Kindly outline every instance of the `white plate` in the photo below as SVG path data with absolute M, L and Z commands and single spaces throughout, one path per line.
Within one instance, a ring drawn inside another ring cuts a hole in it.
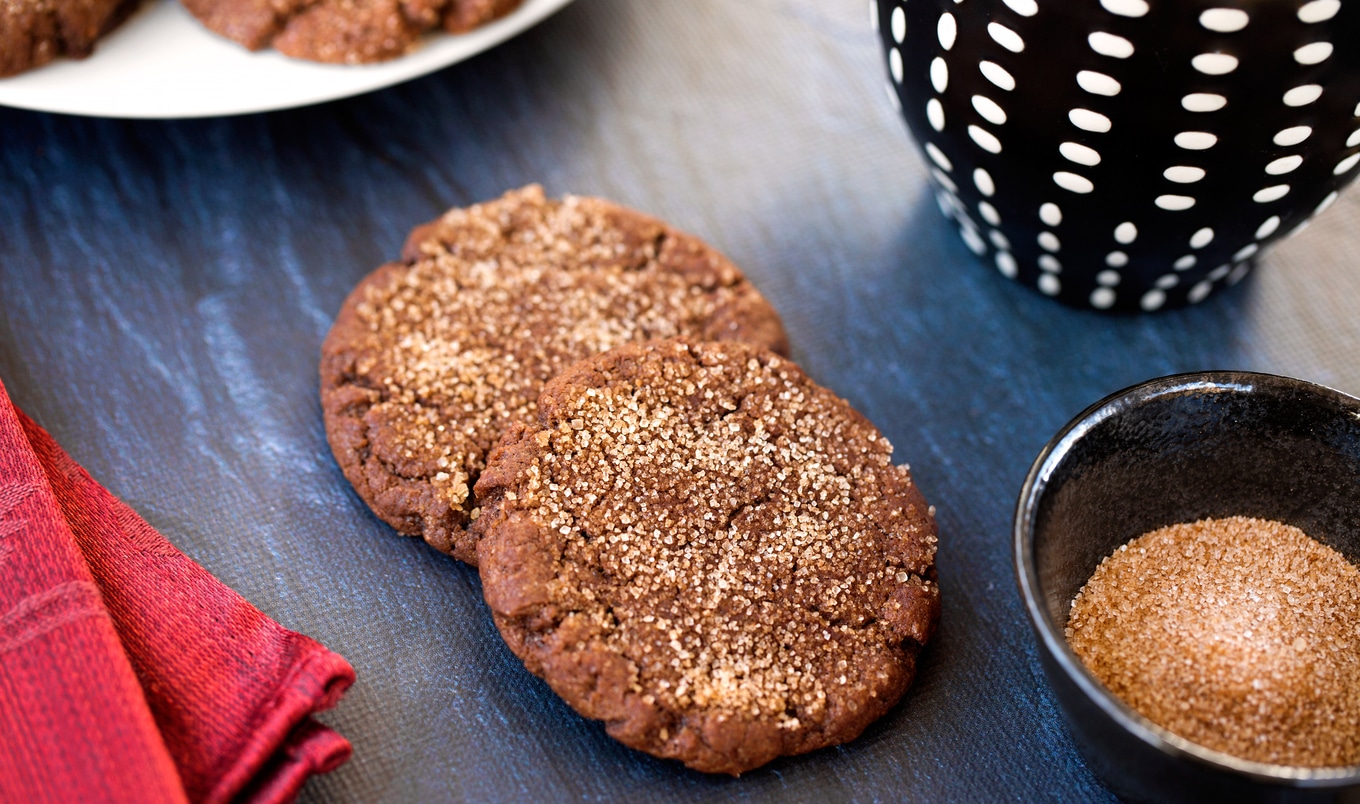
M 0 105 L 43 111 L 114 118 L 184 118 L 240 114 L 301 106 L 359 94 L 403 82 L 471 57 L 527 29 L 567 4 L 571 0 L 527 0 L 514 13 L 466 34 L 430 34 L 416 52 L 395 60 L 374 65 L 325 65 L 287 58 L 272 49 L 253 53 L 203 27 L 177 1 L 155 0 L 97 43 L 94 55 L 84 60 L 64 60 L 0 81 Z

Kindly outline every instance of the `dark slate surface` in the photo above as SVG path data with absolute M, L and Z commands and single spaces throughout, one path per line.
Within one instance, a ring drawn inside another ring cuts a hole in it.
M 525 798 L 751 800 L 1100 800 L 1109 797 L 1074 752 L 1043 679 L 1013 580 L 1008 534 L 1014 500 L 1029 463 L 1061 424 L 1103 395 L 1155 375 L 1216 367 L 1292 374 L 1360 394 L 1360 194 L 1351 193 L 1303 234 L 1275 249 L 1248 281 L 1194 309 L 1148 317 L 1113 317 L 1063 308 L 977 264 L 934 206 L 923 167 L 883 93 L 883 69 L 865 3 L 818 0 L 580 0 L 536 29 L 476 59 L 393 89 L 318 107 L 230 119 L 172 122 L 93 120 L 0 109 L 0 375 L 16 402 L 54 433 L 77 459 L 181 548 L 280 622 L 322 640 L 354 663 L 360 681 L 327 720 L 355 743 L 354 760 L 306 787 L 304 801 L 516 800 Z M 409 226 L 534 180 L 559 193 L 600 194 L 654 213 L 709 239 L 742 266 L 783 313 L 798 361 L 883 427 L 939 512 L 944 621 L 905 703 L 851 745 L 781 762 L 737 780 L 706 777 L 623 749 L 562 705 L 505 650 L 489 621 L 474 572 L 392 532 L 369 514 L 344 481 L 325 445 L 315 379 L 319 345 L 345 293 L 364 274 L 397 252 Z

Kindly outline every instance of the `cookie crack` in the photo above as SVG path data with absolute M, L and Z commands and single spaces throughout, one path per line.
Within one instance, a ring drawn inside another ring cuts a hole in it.
M 744 412 L 743 407 L 746 401 L 753 394 L 744 394 L 736 398 L 734 409 L 725 409 L 719 416 L 719 421 L 724 421 L 731 415 Z
M 730 529 L 734 521 L 745 512 L 750 509 L 767 504 L 772 500 L 773 495 L 768 493 L 759 496 L 736 507 L 727 514 L 723 523 L 717 530 L 722 531 Z
M 660 267 L 660 263 L 664 248 L 670 238 L 670 233 L 664 229 L 652 239 L 652 246 L 653 252 L 651 258 L 647 260 L 639 270 L 655 270 Z
M 357 388 L 379 394 L 376 400 L 357 401 L 345 406 L 342 417 L 354 419 L 362 423 L 366 443 L 370 445 L 374 442 L 375 427 L 364 421 L 367 415 L 375 406 L 391 402 L 391 394 L 385 386 L 369 377 L 346 371 L 336 384 L 333 393 L 349 388 Z M 394 463 L 375 454 L 370 446 L 365 448 L 360 462 L 365 465 L 371 462 L 378 462 L 389 475 L 406 480 L 429 481 L 443 470 L 411 474 L 400 471 Z M 439 407 L 418 399 L 418 406 L 425 408 L 435 408 Z M 463 507 L 465 513 L 471 510 L 474 505 Z M 469 503 L 473 498 L 469 489 Z

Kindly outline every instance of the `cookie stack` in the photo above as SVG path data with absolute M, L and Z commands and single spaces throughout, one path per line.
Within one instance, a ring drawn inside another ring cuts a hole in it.
M 709 246 L 654 219 L 603 200 L 575 197 L 552 201 L 533 185 L 491 202 L 451 212 L 410 234 L 402 261 L 378 268 L 350 294 L 322 349 L 321 390 L 328 439 L 345 475 L 378 517 L 479 568 L 488 605 L 509 647 L 571 705 L 629 746 L 709 772 L 741 773 L 772 759 L 850 740 L 898 701 L 913 678 L 916 658 L 939 616 L 933 516 L 904 466 L 893 466 L 890 446 L 873 425 L 786 359 L 787 341 L 775 311 L 733 265 Z
M 512 13 L 524 0 L 245 0 L 183 0 L 183 6 L 207 28 L 254 51 L 270 47 L 291 58 L 338 64 L 367 64 L 400 57 L 416 49 L 425 33 L 439 30 L 456 34 L 467 32 Z M 93 52 L 97 40 L 117 26 L 137 8 L 140 0 L 8 0 L 0 4 L 0 78 L 47 64 L 58 57 L 85 58 Z
M 276 0 L 266 3 L 255 0 L 181 0 L 189 12 L 211 30 L 254 51 L 271 46 L 288 57 L 331 63 L 358 64 L 377 62 L 402 56 L 416 48 L 422 35 L 435 29 L 460 34 L 505 16 L 516 9 L 523 0 Z

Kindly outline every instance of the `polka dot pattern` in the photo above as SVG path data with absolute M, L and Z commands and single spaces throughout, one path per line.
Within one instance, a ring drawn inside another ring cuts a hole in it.
M 1062 143 L 1059 147 L 1060 154 L 1065 158 L 1080 165 L 1091 166 L 1098 165 L 1101 161 L 1101 155 L 1094 149 L 1079 143 L 1069 141 Z
M 1315 65 L 1324 61 L 1332 55 L 1334 48 L 1331 42 L 1314 42 L 1294 50 L 1294 58 L 1300 65 Z
M 1156 197 L 1154 200 L 1155 205 L 1162 209 L 1170 211 L 1179 211 L 1189 209 L 1195 205 L 1196 199 L 1192 197 L 1188 196 L 1173 194 L 1164 194 Z
M 1112 124 L 1110 118 L 1098 112 L 1083 108 L 1074 108 L 1068 112 L 1069 119 L 1074 126 L 1083 130 L 1098 133 L 1104 133 L 1111 130 Z
M 1292 88 L 1284 94 L 1283 101 L 1286 105 L 1294 107 L 1305 106 L 1313 103 L 1321 97 L 1323 90 L 1321 86 L 1314 84 L 1307 84 Z
M 925 148 L 927 154 L 934 163 L 947 172 L 953 170 L 952 162 L 948 158 L 934 143 L 926 143 Z
M 1150 9 L 1148 3 L 1143 0 L 1101 0 L 1101 6 L 1110 13 L 1122 16 L 1136 18 L 1145 16 Z
M 1333 19 L 1340 9 L 1341 5 L 1340 0 L 1315 0 L 1302 5 L 1297 14 L 1298 18 L 1305 23 L 1318 23 Z
M 1276 145 L 1285 146 L 1292 146 L 1300 144 L 1309 138 L 1312 133 L 1312 127 L 1305 125 L 1299 125 L 1283 129 L 1274 135 L 1273 141 Z
M 976 254 L 980 256 L 986 253 L 987 249 L 987 245 L 975 229 L 968 227 L 963 227 L 960 231 L 966 245 Z
M 1293 154 L 1273 160 L 1265 166 L 1265 172 L 1270 175 L 1282 175 L 1287 174 L 1297 169 L 1303 163 L 1303 157 L 1297 154 Z
M 995 184 L 990 174 L 984 168 L 979 168 L 974 171 L 973 178 L 975 186 L 982 195 L 990 197 L 995 194 Z
M 1015 78 L 1002 67 L 994 62 L 984 60 L 979 63 L 979 72 L 994 85 L 1006 91 L 1013 91 L 1016 86 Z
M 1031 17 L 1038 13 L 1039 8 L 1035 0 L 1003 0 L 1006 6 L 1022 16 Z
M 940 16 L 937 26 L 937 35 L 940 46 L 943 50 L 947 51 L 951 50 L 956 40 L 957 34 L 957 25 L 952 14 L 945 13 Z
M 1080 5 L 1049 0 L 872 0 L 869 7 L 883 47 L 889 90 L 920 144 L 941 212 L 954 221 L 964 245 L 998 272 L 1068 304 L 1098 309 L 1151 312 L 1197 303 L 1244 277 L 1272 243 L 1296 233 L 1334 201 L 1342 186 L 1360 174 L 1360 105 L 1353 76 L 1360 74 L 1360 49 L 1344 46 L 1360 21 L 1360 0 L 1271 0 L 1271 4 L 1226 0 L 1098 0 Z M 1170 28 L 1183 32 L 1174 42 L 1152 40 L 1149 33 Z M 1347 71 L 1353 77 L 1343 86 L 1334 77 Z
M 1217 136 L 1209 132 L 1197 131 L 1182 131 L 1175 135 L 1174 142 L 1178 147 L 1187 150 L 1206 150 L 1215 146 L 1218 141 Z
M 938 132 L 943 130 L 946 122 L 942 102 L 937 98 L 932 98 L 927 104 L 926 111 L 928 121 L 933 129 Z
M 1009 252 L 1003 251 L 998 251 L 996 258 L 996 264 L 999 271 L 1008 278 L 1015 278 L 1018 273 L 1018 265 L 1015 259 Z
M 1248 13 L 1240 9 L 1216 8 L 1204 11 L 1200 14 L 1199 21 L 1204 28 L 1215 32 L 1228 33 L 1239 31 L 1246 27 L 1249 21 Z
M 1060 171 L 1053 174 L 1053 182 L 1062 188 L 1078 194 L 1087 194 L 1093 192 L 1094 184 L 1088 179 L 1080 175 L 1066 171 Z
M 1252 197 L 1255 202 L 1263 204 L 1270 203 L 1279 200 L 1289 193 L 1291 187 L 1286 184 L 1267 186 L 1256 192 Z
M 1154 288 L 1143 295 L 1140 301 L 1140 306 L 1146 311 L 1153 311 L 1162 307 L 1166 299 L 1166 295 L 1164 291 L 1158 288 Z
M 979 147 L 988 152 L 994 154 L 999 154 L 1002 150 L 1002 146 L 1000 140 L 990 132 L 983 128 L 976 125 L 969 125 L 967 131 L 969 136 Z
M 1181 165 L 1178 165 L 1167 168 L 1163 173 L 1164 177 L 1169 181 L 1180 184 L 1189 184 L 1198 182 L 1204 178 L 1206 174 L 1205 170 L 1198 167 Z
M 1213 93 L 1192 93 L 1182 97 L 1181 104 L 1186 110 L 1194 112 L 1215 112 L 1227 106 L 1227 100 L 1224 96 Z
M 1239 62 L 1237 58 L 1229 54 L 1216 53 L 1202 53 L 1192 58 L 1191 63 L 1195 70 L 1203 74 L 1216 76 L 1229 74 L 1237 69 Z
M 1096 53 L 1118 59 L 1126 59 L 1133 55 L 1134 47 L 1131 41 L 1122 37 L 1105 32 L 1094 32 L 1088 38 L 1088 44 Z
M 947 90 L 948 84 L 948 70 L 946 62 L 941 58 L 936 57 L 931 63 L 930 68 L 930 77 L 932 86 L 937 93 L 943 93 Z
M 1078 85 L 1085 91 L 1092 94 L 1111 97 L 1118 95 L 1123 87 L 1117 80 L 1106 74 L 1088 70 L 1083 70 L 1078 72 L 1076 77 Z
M 1007 116 L 1003 108 L 994 101 L 984 95 L 972 95 L 971 102 L 974 108 L 985 120 L 996 125 L 1001 125 L 1006 122 Z
M 1013 53 L 1020 53 L 1024 51 L 1025 43 L 1017 32 L 999 23 L 990 23 L 987 27 L 987 32 L 995 42 Z

